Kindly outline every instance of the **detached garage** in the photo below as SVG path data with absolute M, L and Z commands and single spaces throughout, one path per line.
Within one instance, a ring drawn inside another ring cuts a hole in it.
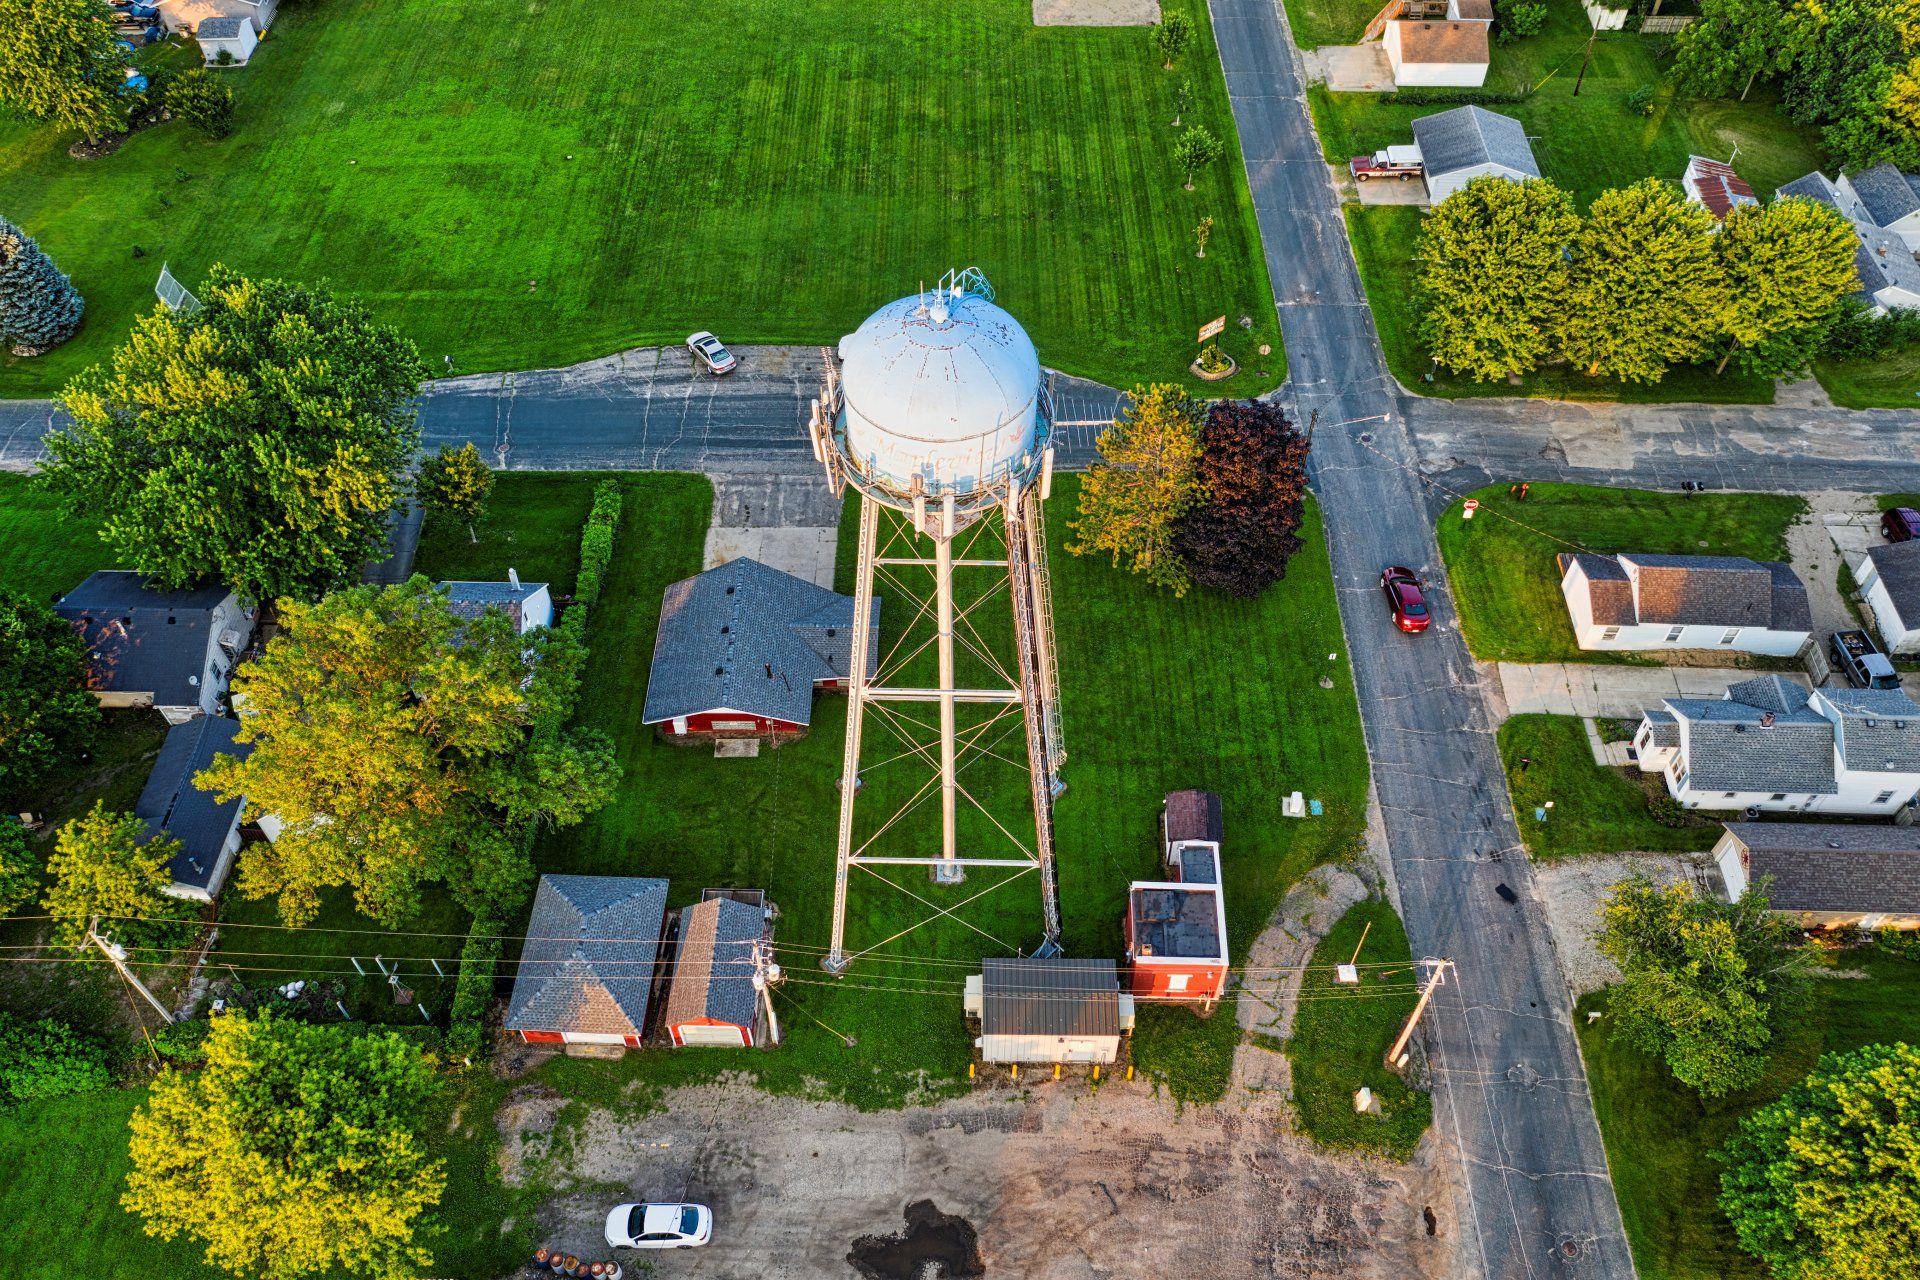
M 1117 1059 L 1122 1036 L 1133 1030 L 1133 998 L 1120 992 L 1117 963 L 1112 960 L 1030 959 L 985 959 L 982 974 L 967 978 L 964 1004 L 969 1017 L 977 1019 L 981 1035 L 974 1041 L 983 1061 L 990 1063 L 1060 1063 L 1111 1064 Z
M 1491 176 L 1518 182 L 1542 177 L 1523 126 L 1518 120 L 1474 106 L 1466 106 L 1418 118 L 1412 122 L 1413 135 L 1422 153 L 1430 202 L 1436 204 L 1465 187 L 1473 178 Z
M 526 1043 L 639 1047 L 644 1037 L 664 928 L 668 881 L 656 878 L 551 875 L 540 878 L 504 1026 Z
M 732 897 L 714 896 L 682 911 L 680 937 L 663 1022 L 674 1046 L 751 1047 L 761 1041 L 763 996 L 754 979 L 760 967 L 760 948 L 768 926 L 768 909 Z

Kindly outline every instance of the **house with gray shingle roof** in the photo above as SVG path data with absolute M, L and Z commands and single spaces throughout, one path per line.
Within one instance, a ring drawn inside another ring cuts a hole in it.
M 1893 816 L 1920 796 L 1920 707 L 1902 691 L 1829 688 L 1811 691 L 1783 675 L 1767 675 L 1733 685 L 1721 699 L 1671 698 L 1645 713 L 1632 741 L 1640 770 L 1661 775 L 1669 793 L 1687 809 L 1817 812 L 1866 816 Z
M 1751 884 L 1763 887 L 1774 910 L 1791 914 L 1806 928 L 1920 929 L 1920 827 L 1871 824 L 1835 824 L 1730 822 L 1712 851 L 1727 902 L 1735 901 Z
M 504 1025 L 527 1043 L 639 1047 L 644 1036 L 661 956 L 668 888 L 666 879 L 546 874 L 539 881 Z
M 223 716 L 199 716 L 170 729 L 133 811 L 147 826 L 149 839 L 163 835 L 179 842 L 180 848 L 167 865 L 173 880 L 162 891 L 174 897 L 209 902 L 220 892 L 240 845 L 243 796 L 222 802 L 216 793 L 196 788 L 194 778 L 222 755 L 245 759 L 253 745 L 234 741 L 240 722 Z
M 216 713 L 228 688 L 233 666 L 252 638 L 256 612 L 223 586 L 210 585 L 176 589 L 161 588 L 134 571 L 112 570 L 94 573 L 55 603 L 54 612 L 75 627 L 90 655 L 88 685 L 103 708 L 154 707 L 171 723 L 180 724 L 196 716 Z
M 1920 654 L 1920 539 L 1912 539 L 1905 542 L 1873 546 L 1855 572 L 1855 576 L 1889 652 L 1904 655 Z
M 1429 201 L 1436 204 L 1466 186 L 1474 178 L 1492 176 L 1518 182 L 1542 176 L 1522 124 L 1516 119 L 1475 106 L 1465 106 L 1414 119 L 1411 128 L 1421 152 Z
M 668 741 L 695 742 L 726 738 L 789 739 L 807 731 L 815 691 L 843 688 L 851 673 L 853 600 L 750 558 L 743 557 L 666 588 L 642 717 Z M 872 676 L 878 665 L 880 600 L 873 600 L 865 671 Z
M 449 611 L 461 617 L 477 618 L 490 610 L 498 609 L 513 622 L 517 633 L 523 636 L 536 628 L 553 625 L 554 607 L 548 583 L 522 583 L 516 570 L 509 568 L 507 581 L 446 581 L 438 584 L 440 589 L 446 591 Z
M 1578 646 L 1584 650 L 1710 649 L 1791 657 L 1810 640 L 1812 619 L 1805 587 L 1787 564 L 1732 557 L 1677 555 L 1563 553 L 1558 558 L 1564 598 Z
M 661 1025 L 676 1046 L 750 1047 L 759 1042 L 763 1027 L 761 990 L 755 986 L 763 937 L 767 936 L 769 913 L 766 907 L 719 894 L 682 910 L 672 978 Z
M 1920 264 L 1913 255 L 1920 250 L 1920 175 L 1906 175 L 1889 164 L 1835 180 L 1817 171 L 1779 187 L 1775 198 L 1794 197 L 1816 200 L 1839 212 L 1853 224 L 1857 239 L 1855 265 L 1861 286 L 1857 295 L 1877 309 L 1920 308 Z

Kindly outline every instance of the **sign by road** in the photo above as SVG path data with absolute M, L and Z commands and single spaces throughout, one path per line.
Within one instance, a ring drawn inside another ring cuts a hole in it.
M 1472 498 L 1467 498 L 1463 504 L 1463 519 L 1471 520 L 1479 506 L 1479 500 Z
M 1210 338 L 1217 336 L 1223 332 L 1226 324 L 1226 316 L 1222 315 L 1213 321 L 1207 323 L 1199 331 L 1197 341 L 1203 343 Z

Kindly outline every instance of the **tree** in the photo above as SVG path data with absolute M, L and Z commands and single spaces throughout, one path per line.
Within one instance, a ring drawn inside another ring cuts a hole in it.
M 1601 912 L 1602 928 L 1596 939 L 1601 952 L 1619 966 L 1624 979 L 1611 990 L 1608 1011 L 1616 1038 L 1642 1051 L 1662 1056 L 1675 1078 L 1709 1098 L 1751 1086 L 1766 1068 L 1767 1052 L 1781 1023 L 1806 988 L 1807 950 L 1796 945 L 1793 925 L 1772 912 L 1762 890 L 1749 888 L 1731 905 L 1697 895 L 1690 884 L 1658 886 L 1640 875 L 1615 885 Z
M 0 0 L 0 102 L 31 118 L 83 133 L 90 142 L 125 124 L 126 106 L 119 96 L 126 86 L 125 71 L 131 57 L 116 37 L 109 7 L 94 0 Z
M 1736 93 L 1744 101 L 1757 77 L 1779 75 L 1791 67 L 1802 46 L 1813 33 L 1813 25 L 1781 0 L 1701 0 L 1699 19 L 1676 35 L 1673 76 L 1683 90 L 1698 97 L 1730 97 Z
M 1194 24 L 1188 14 L 1181 11 L 1164 12 L 1160 21 L 1151 28 L 1151 36 L 1155 49 L 1163 57 L 1163 69 L 1172 70 L 1176 59 L 1192 44 L 1195 34 Z
M 215 140 L 231 134 L 234 96 L 226 81 L 204 67 L 196 67 L 181 73 L 165 85 L 164 102 L 171 112 Z
M 0 816 L 0 916 L 8 916 L 35 897 L 38 891 L 35 859 L 26 829 L 22 823 L 10 817 Z
M 76 631 L 45 605 L 0 589 L 0 801 L 24 799 L 54 765 L 76 755 L 89 744 L 101 718 L 97 702 L 87 690 L 88 654 Z
M 552 636 L 522 637 L 499 610 L 471 619 L 450 612 L 444 594 L 417 576 L 407 584 L 340 591 L 313 605 L 287 603 L 281 611 L 281 633 L 235 676 L 235 702 L 245 708 L 237 738 L 254 746 L 247 758 L 221 757 L 195 783 L 228 799 L 244 795 L 249 813 L 273 815 L 285 828 L 272 843 L 251 845 L 241 856 L 238 884 L 247 897 L 278 895 L 281 916 L 293 926 L 312 920 L 325 887 L 350 886 L 362 912 L 393 926 L 416 913 L 423 884 L 445 882 L 464 906 L 477 913 L 517 893 L 530 875 L 519 834 L 533 821 L 570 826 L 605 803 L 620 775 L 605 738 L 584 733 L 545 739 L 534 752 L 527 732 L 564 693 L 537 676 Z M 537 675 L 527 680 L 528 650 Z
M 1179 520 L 1205 497 L 1199 474 L 1201 407 L 1175 385 L 1157 384 L 1134 387 L 1127 407 L 1096 443 L 1100 457 L 1082 477 L 1077 519 L 1069 523 L 1078 537 L 1066 548 L 1073 554 L 1110 553 L 1114 565 L 1145 576 L 1148 581 L 1183 596 L 1189 585 L 1188 573 L 1173 543 Z
M 1725 309 L 1726 281 L 1712 245 L 1714 218 L 1703 209 L 1687 203 L 1673 186 L 1648 178 L 1631 187 L 1604 192 L 1592 202 L 1585 221 L 1573 240 L 1567 301 L 1560 334 L 1561 351 L 1588 374 L 1638 382 L 1658 382 L 1673 364 L 1695 361 L 1707 352 Z
M 17 356 L 37 356 L 70 338 L 80 325 L 86 305 L 80 294 L 33 239 L 11 223 L 0 218 L 0 340 Z
M 1494 4 L 1496 21 L 1495 39 L 1503 44 L 1535 35 L 1544 27 L 1548 13 L 1547 5 L 1539 0 L 1497 0 Z
M 1564 309 L 1569 288 L 1565 251 L 1581 224 L 1570 197 L 1551 183 L 1538 180 L 1518 183 L 1485 176 L 1440 202 L 1423 222 L 1416 251 L 1420 335 L 1439 364 L 1482 381 L 1529 373 L 1552 353 L 1552 332 Z
M 1920 1049 L 1895 1043 L 1822 1056 L 1814 1073 L 1778 1100 L 1745 1119 L 1723 1150 L 1720 1202 L 1742 1246 L 1769 1266 L 1777 1280 L 1883 1280 L 1920 1274 L 1920 1154 L 1913 1137 L 1920 1129 Z
M 1857 239 L 1851 224 L 1835 210 L 1812 199 L 1787 198 L 1764 208 L 1741 206 L 1730 212 L 1713 244 L 1727 280 L 1727 306 L 1724 318 L 1725 350 L 1716 373 L 1737 357 L 1747 373 L 1772 378 L 1803 374 L 1818 353 L 1843 297 L 1859 287 L 1854 262 Z
M 411 343 L 371 321 L 362 307 L 318 289 L 280 281 L 254 281 L 216 265 L 209 275 L 201 309 L 187 314 L 159 308 L 139 321 L 108 367 L 95 366 L 75 378 L 62 397 L 74 424 L 49 436 L 45 480 L 75 511 L 100 518 L 102 537 L 132 566 L 173 588 L 213 577 L 250 599 L 312 598 L 356 580 L 361 565 L 384 546 L 386 515 L 398 498 L 417 439 L 413 402 L 424 370 Z
M 161 835 L 149 840 L 146 822 L 130 813 L 110 811 L 98 800 L 87 814 L 63 824 L 56 833 L 55 850 L 47 865 L 52 882 L 44 897 L 44 908 L 54 921 L 53 941 L 58 945 L 82 947 L 93 916 L 102 917 L 101 932 L 128 946 L 164 946 L 182 938 L 194 913 L 193 906 L 162 892 L 173 880 L 167 864 L 181 849 L 178 841 Z
M 1197 474 L 1206 500 L 1180 519 L 1174 545 L 1195 583 L 1252 598 L 1285 576 L 1287 561 L 1303 545 L 1297 534 L 1303 515 L 1308 445 L 1276 402 L 1224 401 L 1210 405 L 1201 435 L 1202 453 Z
M 132 1168 L 120 1203 L 144 1219 L 145 1232 L 171 1241 L 183 1234 L 204 1245 L 207 1263 L 237 1273 L 272 1275 L 282 1280 L 334 1271 L 392 1280 L 425 1274 L 432 1256 L 420 1243 L 422 1215 L 438 1203 L 446 1185 L 444 1162 L 431 1156 L 424 1117 L 439 1088 L 429 1060 L 399 1035 L 230 1013 L 214 1020 L 204 1046 L 205 1066 L 197 1071 L 164 1070 L 130 1120 Z
M 429 513 L 457 519 L 468 524 L 471 542 L 478 543 L 474 524 L 484 512 L 486 502 L 495 482 L 494 474 L 484 463 L 476 446 L 471 442 L 458 449 L 444 444 L 435 456 L 424 461 L 415 482 L 416 493 Z
M 1203 126 L 1195 124 L 1184 129 L 1174 144 L 1174 157 L 1177 164 L 1187 175 L 1184 190 L 1193 191 L 1196 173 L 1212 164 L 1221 156 L 1225 145 Z

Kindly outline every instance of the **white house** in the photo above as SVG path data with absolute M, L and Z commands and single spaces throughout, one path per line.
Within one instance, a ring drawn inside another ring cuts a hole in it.
M 445 581 L 438 586 L 448 592 L 448 608 L 459 616 L 477 618 L 490 609 L 499 609 L 508 615 L 514 623 L 518 634 L 523 635 L 537 628 L 553 625 L 554 607 L 548 583 L 522 583 L 516 570 L 508 569 L 508 581 Z
M 1817 171 L 1779 187 L 1776 198 L 1796 197 L 1815 200 L 1837 210 L 1852 223 L 1858 240 L 1854 263 L 1861 287 L 1856 293 L 1878 312 L 1899 308 L 1920 310 L 1920 263 L 1913 254 L 1920 245 L 1920 203 L 1912 204 L 1920 178 L 1899 173 L 1888 164 L 1850 177 L 1844 174 L 1834 181 Z
M 1579 648 L 1586 650 L 1716 649 L 1786 657 L 1795 656 L 1810 639 L 1812 618 L 1805 587 L 1787 564 L 1732 557 L 1565 553 L 1558 556 L 1564 598 Z
M 150 586 L 143 576 L 130 570 L 97 571 L 55 603 L 55 613 L 75 626 L 89 652 L 89 687 L 103 707 L 154 707 L 176 725 L 198 715 L 215 714 L 228 687 L 235 660 L 251 641 L 256 612 L 221 585 L 168 590 Z
M 1425 164 L 1425 180 L 1430 202 L 1436 204 L 1461 189 L 1475 177 L 1492 176 L 1518 181 L 1541 177 L 1523 126 L 1515 119 L 1474 106 L 1465 106 L 1414 119 L 1411 127 Z
M 1489 21 L 1437 21 L 1398 19 L 1387 22 L 1382 44 L 1397 87 L 1481 87 L 1485 81 L 1490 63 Z
M 1729 822 L 1712 852 L 1720 873 L 1725 899 L 1732 903 L 1752 884 L 1762 881 L 1772 909 L 1792 915 L 1803 928 L 1920 929 L 1920 827 L 1879 824 L 1824 824 L 1789 822 Z
M 1881 637 L 1890 652 L 1903 655 L 1920 654 L 1920 538 L 1900 543 L 1873 546 L 1854 572 L 1862 593 L 1873 614 Z
M 238 66 L 246 64 L 260 41 L 252 17 L 243 15 L 206 17 L 197 24 L 195 37 L 202 51 L 204 66 Z
M 211 715 L 195 717 L 170 729 L 133 812 L 147 824 L 149 837 L 165 836 L 179 842 L 180 848 L 167 865 L 173 881 L 162 890 L 173 897 L 209 902 L 220 892 L 241 843 L 240 831 L 243 799 L 237 796 L 227 802 L 195 786 L 194 778 L 222 755 L 245 759 L 253 747 L 233 740 L 240 724 L 232 718 Z
M 986 958 L 982 973 L 966 978 L 963 1009 L 978 1022 L 981 1034 L 974 1041 L 983 1061 L 990 1063 L 1064 1063 L 1109 1064 L 1117 1059 L 1121 1037 L 1133 1031 L 1133 998 L 1121 992 L 1117 964 L 1111 959 Z
M 1633 742 L 1640 770 L 1662 775 L 1669 794 L 1689 809 L 1825 813 L 1891 817 L 1920 795 L 1920 707 L 1902 691 L 1838 688 L 1811 691 L 1784 676 L 1768 675 L 1733 685 L 1722 700 L 1667 698 L 1659 709 L 1646 710 Z
M 1706 209 L 1717 220 L 1724 221 L 1735 208 L 1741 206 L 1757 206 L 1759 202 L 1751 186 L 1727 163 L 1693 154 L 1682 176 L 1681 184 L 1687 195 L 1689 202 Z

